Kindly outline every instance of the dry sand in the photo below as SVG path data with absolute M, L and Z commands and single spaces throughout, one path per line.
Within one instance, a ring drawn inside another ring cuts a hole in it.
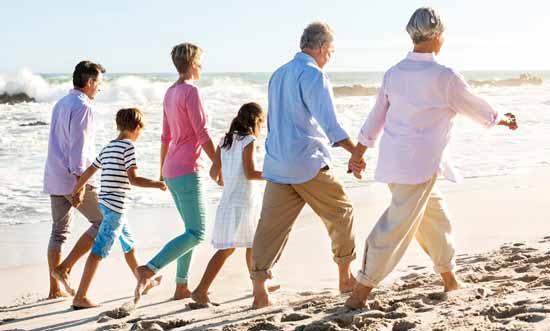
M 47 240 L 39 239 L 40 225 L 35 228 L 16 227 L 0 232 L 0 247 L 4 261 L 1 265 L 0 302 L 0 330 L 236 330 L 537 330 L 550 330 L 550 231 L 548 220 L 550 213 L 550 198 L 547 192 L 550 181 L 550 169 L 541 168 L 527 172 L 501 177 L 469 179 L 460 186 L 441 181 L 440 186 L 446 198 L 452 215 L 459 256 L 457 272 L 462 284 L 462 289 L 448 296 L 442 295 L 440 279 L 431 270 L 429 260 L 416 244 L 412 245 L 400 265 L 369 300 L 370 308 L 362 311 L 350 311 L 342 307 L 347 295 L 339 295 L 336 290 L 337 273 L 330 256 L 330 245 L 323 225 L 306 209 L 292 233 L 284 254 L 275 271 L 277 281 L 284 287 L 273 296 L 275 306 L 260 310 L 250 310 L 251 299 L 250 284 L 244 267 L 244 251 L 233 256 L 212 287 L 212 299 L 221 304 L 204 309 L 191 309 L 189 300 L 169 301 L 173 288 L 173 265 L 164 271 L 164 283 L 144 298 L 139 307 L 127 316 L 120 308 L 130 300 L 134 281 L 117 250 L 102 264 L 90 291 L 92 297 L 103 304 L 99 308 L 80 311 L 71 311 L 67 300 L 42 300 L 47 284 L 45 263 L 18 264 L 14 256 L 26 257 L 26 262 L 40 259 Z M 181 227 L 174 210 L 157 210 L 146 212 L 135 212 L 131 221 L 139 244 L 139 257 L 150 257 L 162 243 L 173 236 Z M 363 241 L 388 201 L 389 195 L 383 185 L 376 184 L 368 187 L 348 190 L 357 208 L 356 224 L 358 255 L 362 255 Z M 206 243 L 196 252 L 189 283 L 196 284 L 212 252 Z M 72 282 L 77 284 L 84 260 L 73 271 Z M 79 233 L 82 225 L 73 232 Z M 29 238 L 29 231 L 36 235 Z

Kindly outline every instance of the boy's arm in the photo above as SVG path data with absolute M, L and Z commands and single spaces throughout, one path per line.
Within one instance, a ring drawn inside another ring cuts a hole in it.
M 265 180 L 262 176 L 262 172 L 255 169 L 254 155 L 255 147 L 255 141 L 253 141 L 244 147 L 243 152 L 243 166 L 245 177 L 249 180 Z
M 215 155 L 209 174 L 212 179 L 218 183 L 218 185 L 223 186 L 223 178 L 221 172 L 221 152 L 220 147 L 217 147 Z
M 83 189 L 86 184 L 90 178 L 94 176 L 98 169 L 92 165 L 86 169 L 82 175 L 78 177 L 77 183 L 74 188 L 72 194 L 72 206 L 77 207 L 82 203 L 85 190 Z
M 131 184 L 135 186 L 141 187 L 152 188 L 158 188 L 162 190 L 166 190 L 166 186 L 164 182 L 150 179 L 143 177 L 138 176 L 137 173 L 137 168 L 138 167 L 135 166 L 131 167 L 127 170 L 128 178 Z

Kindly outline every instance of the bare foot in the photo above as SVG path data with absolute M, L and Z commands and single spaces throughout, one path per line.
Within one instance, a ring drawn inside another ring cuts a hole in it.
M 153 288 L 160 285 L 162 280 L 162 275 L 157 277 L 156 277 L 153 279 L 149 279 L 147 284 L 142 293 L 144 295 L 148 294 L 149 291 Z
M 151 270 L 146 266 L 139 266 L 136 270 L 137 283 L 134 294 L 134 304 L 136 304 L 140 301 L 142 293 L 143 293 L 145 289 L 149 284 L 150 279 L 154 276 L 154 272 Z
M 177 284 L 176 289 L 173 296 L 173 300 L 179 300 L 187 298 L 190 298 L 192 294 L 190 290 L 188 288 L 187 284 Z
M 70 295 L 67 293 L 61 290 L 57 290 L 57 291 L 50 292 L 47 299 L 53 299 L 69 297 Z
M 279 290 L 281 287 L 281 285 L 279 284 L 270 284 L 272 285 L 267 285 L 267 291 L 270 293 L 272 293 Z
M 69 280 L 69 273 L 58 268 L 55 268 L 55 269 L 51 271 L 51 276 L 56 280 L 62 284 L 66 291 L 69 295 L 73 296 L 75 295 L 75 291 L 71 286 Z
M 345 301 L 345 307 L 352 309 L 362 309 L 368 306 L 366 304 L 368 296 L 372 289 L 363 285 L 358 282 L 352 293 L 350 297 Z
M 83 298 L 74 298 L 73 301 L 72 308 L 75 310 L 85 309 L 92 308 L 100 306 L 87 298 L 85 297 Z
M 444 284 L 444 292 L 449 292 L 453 291 L 458 290 L 459 286 L 459 284 L 453 272 L 446 272 L 441 274 Z
M 349 276 L 344 279 L 340 278 L 339 283 L 339 287 L 340 293 L 348 293 L 354 290 L 355 286 L 356 286 L 357 282 L 353 275 L 349 272 Z
M 254 296 L 253 304 L 252 305 L 252 309 L 259 309 L 273 305 L 272 304 L 272 303 L 269 299 L 268 293 L 262 294 L 255 293 Z
M 265 280 L 254 279 L 253 282 L 253 292 L 254 298 L 252 306 L 252 309 L 260 309 L 272 305 L 271 301 L 269 299 L 268 289 L 267 289 L 265 284 Z
M 210 298 L 209 298 L 207 293 L 198 292 L 197 290 L 193 291 L 190 298 L 198 304 L 205 305 L 209 303 L 210 303 Z

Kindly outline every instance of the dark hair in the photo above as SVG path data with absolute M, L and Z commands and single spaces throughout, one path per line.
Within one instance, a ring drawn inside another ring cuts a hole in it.
M 144 125 L 143 116 L 140 110 L 136 108 L 125 108 L 118 111 L 116 115 L 116 119 L 117 129 L 121 131 L 127 130 L 132 131 L 139 127 L 143 129 Z
M 73 85 L 78 88 L 84 88 L 90 78 L 94 80 L 98 78 L 99 73 L 105 73 L 105 69 L 99 64 L 88 61 L 80 61 L 76 66 L 73 73 Z
M 236 134 L 242 137 L 253 134 L 254 136 L 259 133 L 255 131 L 258 129 L 257 124 L 259 121 L 263 121 L 265 117 L 264 111 L 259 104 L 254 102 L 250 102 L 245 104 L 241 106 L 236 117 L 232 121 L 229 130 L 225 135 L 223 143 L 221 147 L 227 149 L 231 148 L 233 141 L 233 135 Z

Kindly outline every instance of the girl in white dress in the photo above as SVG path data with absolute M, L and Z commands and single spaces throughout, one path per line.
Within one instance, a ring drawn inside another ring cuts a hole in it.
M 199 284 L 192 294 L 192 299 L 197 303 L 206 304 L 210 301 L 208 294 L 209 287 L 227 259 L 238 247 L 246 247 L 246 264 L 250 270 L 252 244 L 261 209 L 261 193 L 258 186 L 258 181 L 263 180 L 261 171 L 255 169 L 255 152 L 257 144 L 256 139 L 260 133 L 262 124 L 265 120 L 265 114 L 259 104 L 252 102 L 243 105 L 236 116 L 232 121 L 228 132 L 220 142 L 216 152 L 216 156 L 210 171 L 210 175 L 219 185 L 223 186 L 223 191 L 217 211 L 212 239 L 212 244 L 217 251 L 211 259 Z M 274 286 L 272 290 L 279 288 Z

